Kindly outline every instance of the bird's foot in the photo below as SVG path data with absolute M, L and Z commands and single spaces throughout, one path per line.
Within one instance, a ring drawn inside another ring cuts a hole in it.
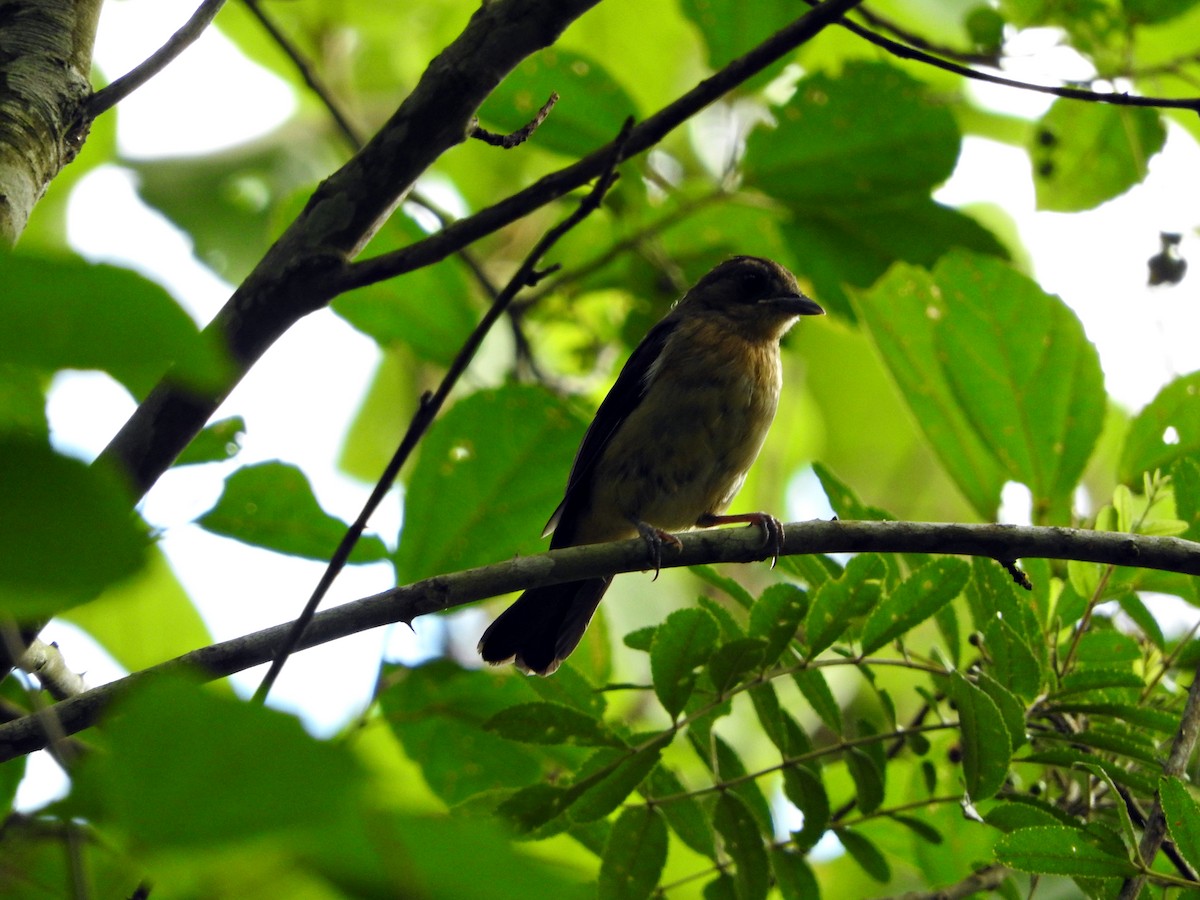
M 672 546 L 676 551 L 681 551 L 683 547 L 682 542 L 673 534 L 639 520 L 635 523 L 640 536 L 647 546 L 651 562 L 654 569 L 654 580 L 657 579 L 661 567 L 662 549 L 664 544 Z
M 697 527 L 709 527 L 717 525 L 743 523 L 760 528 L 764 535 L 763 546 L 771 553 L 771 567 L 775 568 L 779 555 L 783 552 L 784 536 L 784 528 L 779 519 L 767 513 L 756 512 L 747 514 L 725 515 L 704 514 L 696 522 Z

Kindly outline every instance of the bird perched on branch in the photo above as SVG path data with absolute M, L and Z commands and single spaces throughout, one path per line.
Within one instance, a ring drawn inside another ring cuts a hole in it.
M 824 314 L 820 305 L 802 294 L 793 275 L 774 261 L 741 255 L 721 263 L 702 278 L 640 342 L 597 411 L 577 453 L 562 502 L 551 517 L 544 533 L 553 533 L 551 549 L 643 536 L 657 568 L 663 545 L 682 546 L 669 531 L 732 523 L 748 523 L 764 529 L 764 541 L 777 556 L 784 539 L 779 521 L 764 513 L 723 515 L 760 450 L 776 411 L 782 381 L 779 341 L 799 316 Z M 512 661 L 522 670 L 549 676 L 578 645 L 613 576 L 529 589 L 484 632 L 477 650 L 492 665 Z

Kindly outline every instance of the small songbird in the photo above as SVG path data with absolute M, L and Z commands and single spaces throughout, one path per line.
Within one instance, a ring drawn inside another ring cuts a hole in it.
M 779 341 L 799 316 L 824 314 L 821 306 L 802 294 L 793 275 L 781 265 L 762 258 L 739 256 L 721 263 L 702 278 L 644 338 L 625 365 L 586 432 L 570 473 L 563 501 L 551 517 L 543 534 L 553 533 L 551 549 L 643 536 L 656 566 L 664 543 L 681 546 L 670 531 L 738 522 L 761 527 L 773 553 L 782 546 L 782 526 L 764 512 L 722 516 L 758 455 L 776 411 L 782 380 Z M 512 660 L 520 670 L 545 675 L 553 673 L 578 644 L 613 576 L 529 589 L 490 625 L 477 646 L 483 659 L 495 665 Z

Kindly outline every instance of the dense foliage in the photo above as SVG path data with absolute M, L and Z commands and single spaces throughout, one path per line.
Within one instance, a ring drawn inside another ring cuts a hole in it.
M 232 896 L 642 897 L 846 897 L 971 888 L 1018 896 L 1117 896 L 1124 881 L 1150 868 L 1150 890 L 1200 889 L 1200 810 L 1185 765 L 1165 772 L 1200 655 L 1190 634 L 1165 633 L 1154 613 L 1161 594 L 1200 606 L 1195 576 L 1091 562 L 1021 559 L 1019 569 L 979 557 L 863 552 L 781 557 L 778 566 L 703 567 L 619 578 L 580 650 L 547 680 L 481 667 L 469 652 L 415 665 L 384 661 L 372 710 L 333 741 L 312 739 L 294 717 L 199 687 L 182 673 L 147 678 L 121 697 L 101 723 L 55 751 L 73 776 L 71 796 L 41 812 L 10 815 L 0 834 L 0 892 L 5 896 Z M 785 404 L 736 508 L 786 512 L 799 494 L 822 495 L 839 519 L 995 522 L 1006 484 L 1028 488 L 1034 524 L 1200 539 L 1200 372 L 1174 378 L 1144 410 L 1124 411 L 1109 398 L 1099 356 L 1070 305 L 1038 285 L 1004 210 L 958 210 L 934 199 L 971 135 L 1027 149 L 1040 208 L 1080 214 L 1139 186 L 1163 144 L 1200 135 L 1195 112 L 1058 97 L 1037 122 L 983 108 L 964 77 L 831 26 L 629 161 L 600 209 L 567 234 L 544 261 L 563 267 L 522 294 L 405 469 L 402 530 L 363 538 L 349 562 L 390 561 L 400 584 L 542 551 L 539 540 L 590 414 L 632 347 L 689 283 L 729 253 L 768 255 L 788 266 L 831 315 L 803 323 L 785 342 Z M 194 608 L 129 506 L 117 477 L 51 450 L 44 402 L 50 374 L 61 369 L 102 369 L 141 401 L 173 361 L 177 377 L 201 386 L 222 377 L 224 361 L 165 290 L 131 271 L 83 262 L 66 247 L 61 214 L 73 183 L 90 168 L 114 162 L 137 173 L 140 196 L 191 237 L 197 256 L 233 285 L 244 280 L 323 178 L 351 155 L 326 101 L 370 133 L 479 5 L 459 2 L 333 4 L 303 0 L 262 6 L 325 85 L 325 103 L 242 3 L 230 3 L 215 23 L 245 54 L 287 81 L 302 100 L 292 120 L 265 139 L 212 156 L 122 161 L 102 117 L 80 155 L 50 188 L 14 254 L 0 258 L 0 605 L 17 621 L 57 615 L 80 624 L 132 673 L 211 641 Z M 431 195 L 473 214 L 613 140 L 628 115 L 642 120 L 800 14 L 784 0 L 603 1 L 506 78 L 478 112 L 484 128 L 507 133 L 523 126 L 552 91 L 562 99 L 527 143 L 507 151 L 469 140 L 443 155 L 362 253 L 365 258 L 418 242 L 447 221 Z M 382 362 L 343 452 L 348 471 L 377 479 L 424 388 L 440 379 L 493 296 L 542 233 L 577 207 L 578 191 L 430 266 L 337 296 L 332 310 L 378 342 Z M 1197 94 L 1200 4 L 1190 0 L 1058 4 L 894 1 L 852 17 L 870 32 L 986 72 L 1019 34 L 1050 26 L 1095 72 L 1082 89 L 1171 98 Z M 224 492 L 197 526 L 268 551 L 328 560 L 355 510 L 322 511 L 303 472 L 286 460 L 238 467 L 237 437 L 255 422 L 226 419 L 209 425 L 177 464 L 229 466 Z M 1168 844 L 1146 867 L 1136 848 L 1156 802 L 1166 813 Z M 8 719 L 44 705 L 11 677 L 3 688 Z M 0 764 L 0 791 L 11 802 L 27 764 L 24 755 Z

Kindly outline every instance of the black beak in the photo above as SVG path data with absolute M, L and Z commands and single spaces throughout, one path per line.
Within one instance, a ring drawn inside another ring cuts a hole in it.
M 819 315 L 824 315 L 825 311 L 819 304 L 802 294 L 795 294 L 763 299 L 759 302 L 771 306 L 781 312 L 798 316 Z

